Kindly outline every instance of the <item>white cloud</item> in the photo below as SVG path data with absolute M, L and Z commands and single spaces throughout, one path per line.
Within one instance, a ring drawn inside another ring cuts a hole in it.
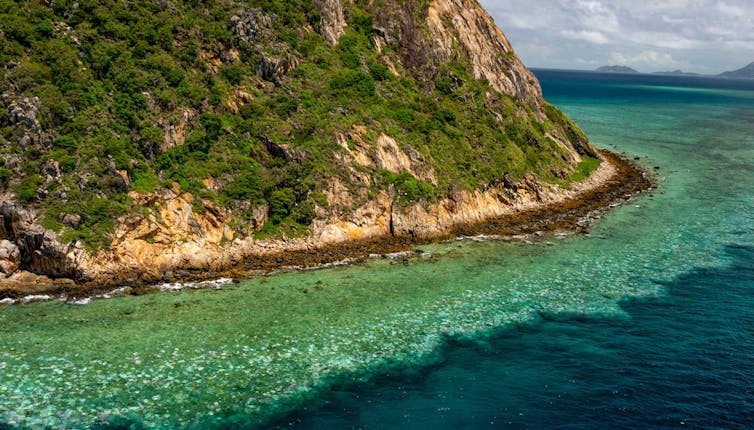
M 561 36 L 571 39 L 582 40 L 596 44 L 605 44 L 609 42 L 608 38 L 603 34 L 599 32 L 593 31 L 575 31 L 565 30 L 560 32 Z
M 647 71 L 687 65 L 690 71 L 713 73 L 741 67 L 754 59 L 754 0 L 529 0 L 525 2 L 518 0 L 480 0 L 488 9 L 508 36 L 521 57 L 532 66 L 547 67 L 582 67 L 593 62 L 600 64 L 614 59 L 617 52 L 636 64 L 626 64 Z M 529 51 L 526 45 L 553 46 L 553 52 Z
M 735 17 L 734 18 L 743 16 L 747 12 L 743 8 L 720 1 L 716 4 L 716 8 L 724 15 L 731 17 Z
M 633 55 L 616 52 L 610 53 L 609 57 L 612 63 L 622 65 L 629 65 L 647 70 L 663 71 L 680 69 L 688 65 L 674 59 L 672 55 L 655 51 L 642 51 Z

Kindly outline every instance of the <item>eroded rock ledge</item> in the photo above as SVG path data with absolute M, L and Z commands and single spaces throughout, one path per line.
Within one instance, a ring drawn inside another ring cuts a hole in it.
M 604 151 L 602 166 L 587 179 L 566 190 L 537 182 L 532 176 L 516 183 L 501 183 L 483 190 L 458 193 L 431 204 L 413 204 L 397 210 L 392 197 L 383 193 L 346 217 L 316 221 L 308 238 L 255 240 L 252 235 L 237 237 L 227 225 L 231 215 L 211 205 L 201 214 L 193 210 L 192 195 L 172 192 L 159 196 L 133 196 L 160 208 L 147 218 L 132 216 L 123 220 L 116 232 L 110 249 L 92 255 L 76 244 L 61 244 L 54 232 L 35 224 L 32 214 L 7 202 L 0 202 L 0 269 L 0 298 L 15 298 L 32 294 L 66 295 L 80 297 L 94 294 L 116 286 L 138 287 L 162 282 L 193 281 L 223 277 L 238 277 L 288 268 L 310 267 L 368 255 L 409 250 L 411 245 L 477 234 L 492 234 L 507 236 L 564 230 L 583 231 L 589 215 L 609 208 L 653 186 L 646 174 L 628 160 Z

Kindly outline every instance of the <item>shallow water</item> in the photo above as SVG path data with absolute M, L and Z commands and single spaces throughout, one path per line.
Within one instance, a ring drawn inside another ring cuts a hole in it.
M 742 428 L 751 427 L 754 348 L 751 312 L 754 258 L 754 83 L 663 77 L 624 77 L 538 70 L 547 97 L 575 119 L 598 146 L 641 157 L 640 163 L 657 174 L 658 190 L 613 211 L 593 225 L 588 236 L 550 236 L 533 244 L 467 240 L 422 247 L 433 255 L 404 265 L 388 260 L 373 260 L 361 265 L 256 278 L 219 289 L 173 292 L 96 301 L 84 306 L 46 303 L 0 308 L 0 422 L 12 427 L 54 428 L 127 425 L 160 428 L 198 428 L 290 426 L 302 428 L 556 427 L 565 428 L 676 426 Z

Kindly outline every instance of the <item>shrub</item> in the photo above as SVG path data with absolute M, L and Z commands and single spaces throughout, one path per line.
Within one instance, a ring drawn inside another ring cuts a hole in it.
M 392 75 L 388 67 L 382 63 L 372 60 L 368 64 L 369 73 L 375 81 L 383 81 L 389 79 Z
M 276 225 L 283 221 L 287 216 L 291 214 L 292 209 L 296 202 L 294 192 L 291 188 L 285 188 L 284 189 L 276 190 L 271 193 L 268 199 L 268 201 L 270 208 L 270 218 Z
M 233 200 L 238 200 L 249 201 L 257 203 L 263 200 L 263 194 L 260 185 L 260 180 L 256 166 L 251 166 L 246 168 L 243 172 L 221 190 L 222 195 L 226 201 Z
M 56 139 L 53 143 L 56 148 L 63 149 L 67 151 L 75 151 L 77 147 L 77 143 L 75 139 L 70 136 L 64 135 Z
M 222 68 L 221 73 L 229 83 L 235 86 L 240 84 L 243 80 L 246 74 L 246 68 L 240 65 L 227 65 Z
M 375 81 L 372 76 L 356 70 L 345 70 L 340 73 L 330 80 L 329 84 L 330 88 L 338 94 L 347 98 L 356 98 L 361 100 L 375 96 Z
M 12 171 L 4 167 L 0 167 L 0 185 L 5 186 L 6 186 L 12 176 Z
M 42 179 L 40 175 L 34 174 L 22 179 L 16 188 L 15 192 L 17 197 L 23 202 L 28 204 L 36 200 L 38 195 L 38 190 L 42 183 Z
M 392 184 L 395 188 L 398 194 L 399 200 L 406 202 L 412 202 L 419 201 L 423 199 L 430 199 L 436 196 L 437 191 L 435 186 L 427 182 L 416 179 L 414 176 L 407 172 L 398 174 L 385 170 L 380 172 L 383 182 L 387 185 Z

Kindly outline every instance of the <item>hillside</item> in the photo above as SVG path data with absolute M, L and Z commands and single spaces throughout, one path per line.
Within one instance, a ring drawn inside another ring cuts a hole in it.
M 80 281 L 109 279 L 125 269 L 153 281 L 172 269 L 212 267 L 234 263 L 259 249 L 267 239 L 309 238 L 302 246 L 386 235 L 427 236 L 456 219 L 449 202 L 473 205 L 487 190 L 496 190 L 497 206 L 521 204 L 525 192 L 553 184 L 562 188 L 589 175 L 599 163 L 589 141 L 567 117 L 543 100 L 537 79 L 521 64 L 508 42 L 476 0 L 397 1 L 275 0 L 187 2 L 79 0 L 47 2 L 0 2 L 0 86 L 3 90 L 0 112 L 0 252 L 6 256 L 5 275 L 21 270 Z
M 754 61 L 746 66 L 736 70 L 724 72 L 717 76 L 723 77 L 730 78 L 754 78 Z

